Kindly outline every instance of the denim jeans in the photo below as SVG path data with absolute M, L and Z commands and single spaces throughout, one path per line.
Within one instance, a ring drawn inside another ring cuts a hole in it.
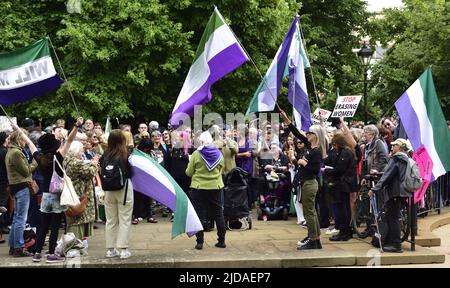
M 15 202 L 14 203 L 14 216 L 12 226 L 10 231 L 9 240 L 9 247 L 17 249 L 18 248 L 24 248 L 24 231 L 27 218 L 30 201 L 30 192 L 28 187 L 27 187 L 15 193 L 14 198 Z

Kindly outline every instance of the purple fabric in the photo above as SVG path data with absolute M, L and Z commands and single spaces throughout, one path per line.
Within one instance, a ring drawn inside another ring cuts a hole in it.
M 169 208 L 173 211 L 175 211 L 176 205 L 176 195 L 172 191 L 168 191 L 167 187 L 157 180 L 151 177 L 151 183 L 150 180 L 149 174 L 135 166 L 131 166 L 132 172 L 132 179 L 133 189 L 143 194 L 152 198 L 161 203 Z
M 253 158 L 249 157 L 236 157 L 236 166 L 241 168 L 247 172 L 251 175 L 253 170 Z M 238 153 L 251 152 L 252 152 L 253 149 L 250 146 L 250 144 L 248 140 L 246 140 L 245 145 L 245 147 L 239 147 L 239 149 Z
M 282 43 L 282 47 L 280 53 L 278 54 L 277 61 L 277 95 L 281 86 L 287 61 L 290 48 L 294 32 L 296 31 L 296 24 L 298 20 L 298 16 L 295 16 L 294 19 L 291 24 L 289 29 L 284 38 Z
M 421 137 L 420 122 L 414 109 L 406 92 L 394 103 L 396 108 L 402 124 L 410 142 L 414 150 L 418 150 L 422 144 Z M 432 173 L 431 178 L 431 183 L 436 179 Z
M 311 125 L 311 112 L 309 104 L 309 99 L 307 94 L 303 90 L 300 86 L 298 82 L 294 80 L 294 68 L 289 68 L 289 83 L 295 83 L 295 104 L 293 98 L 293 92 L 292 86 L 294 85 L 289 84 L 288 99 L 289 103 L 293 104 L 295 108 L 301 116 L 301 129 L 308 132 Z M 304 60 L 299 60 L 302 61 Z
M 35 97 L 39 97 L 52 91 L 61 85 L 64 81 L 60 79 L 56 74 L 55 76 L 39 82 L 29 85 L 14 89 L 8 90 L 0 90 L 0 104 L 4 105 L 8 105 L 23 102 Z
M 395 102 L 395 106 L 401 119 L 401 121 L 407 134 L 413 148 L 416 150 L 422 145 L 421 138 L 420 123 L 416 113 L 413 108 L 407 93 L 405 93 Z
M 201 156 L 204 161 L 208 171 L 212 171 L 220 162 L 222 155 L 219 149 L 214 146 L 210 145 L 212 146 L 205 146 L 198 150 Z
M 220 79 L 240 66 L 248 60 L 238 45 L 239 44 L 233 44 L 212 58 L 208 63 L 210 70 L 210 74 L 207 80 L 202 87 L 198 90 L 185 102 L 181 104 L 178 108 L 171 116 L 169 120 L 170 124 L 174 127 L 179 126 L 179 122 L 182 118 L 183 114 L 179 115 L 178 113 L 185 113 L 190 116 L 194 116 L 194 105 L 202 105 L 211 101 L 212 96 L 210 89 L 213 84 Z

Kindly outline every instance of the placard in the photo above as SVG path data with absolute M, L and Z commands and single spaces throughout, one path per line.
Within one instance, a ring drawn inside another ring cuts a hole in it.
M 339 118 L 337 117 L 351 118 L 353 117 L 356 111 L 362 96 L 358 96 L 356 95 L 354 96 L 342 96 L 337 98 L 336 104 L 331 117 L 334 117 Z

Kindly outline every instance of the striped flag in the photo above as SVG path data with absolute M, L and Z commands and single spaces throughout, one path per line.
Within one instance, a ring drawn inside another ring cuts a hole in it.
M 172 228 L 172 239 L 183 233 L 187 233 L 189 237 L 195 235 L 196 232 L 204 230 L 196 212 L 186 194 L 166 170 L 149 156 L 140 150 L 134 149 L 129 159 L 132 171 L 132 183 L 134 189 L 150 197 L 163 204 L 175 212 Z
M 232 32 L 216 7 L 208 22 L 203 34 L 194 59 L 182 88 L 172 112 L 169 122 L 173 127 L 177 127 L 186 115 L 193 116 L 194 112 L 194 105 L 201 105 L 210 102 L 212 97 L 210 89 L 213 84 L 240 66 L 249 59 Z
M 25 101 L 35 97 L 41 96 L 52 91 L 61 85 L 64 82 L 57 76 L 50 54 L 48 44 L 48 39 L 44 38 L 29 46 L 7 53 L 0 53 L 0 104 L 4 105 L 13 104 Z
M 288 96 L 288 100 L 293 106 L 293 114 L 297 128 L 308 132 L 311 125 L 311 113 L 304 69 L 311 66 L 310 65 L 303 45 L 297 15 L 296 20 L 296 25 L 295 30 L 289 51 L 288 60 L 286 64 L 285 74 L 289 73 Z
M 288 59 L 289 52 L 293 36 L 296 31 L 296 24 L 298 20 L 298 16 L 296 16 L 292 22 L 288 31 L 285 36 L 283 41 L 276 54 L 263 79 L 259 85 L 251 101 L 246 113 L 247 115 L 251 113 L 267 111 L 274 111 L 276 100 L 282 83 L 282 79 L 287 75 L 286 66 Z
M 422 145 L 424 145 L 431 158 L 433 163 L 432 174 L 432 181 L 433 181 L 450 170 L 450 150 L 448 146 L 450 142 L 450 134 L 438 99 L 433 81 L 431 68 L 428 68 L 406 91 L 395 103 L 395 105 L 407 135 L 414 149 L 417 150 Z

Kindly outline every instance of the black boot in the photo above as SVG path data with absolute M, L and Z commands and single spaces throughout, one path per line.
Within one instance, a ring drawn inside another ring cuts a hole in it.
M 320 239 L 314 240 L 308 239 L 306 243 L 304 245 L 297 247 L 297 250 L 301 250 L 316 249 L 322 249 L 322 245 L 321 244 Z
M 400 243 L 391 243 L 387 244 L 382 247 L 384 252 L 401 253 L 403 252 L 402 248 Z

